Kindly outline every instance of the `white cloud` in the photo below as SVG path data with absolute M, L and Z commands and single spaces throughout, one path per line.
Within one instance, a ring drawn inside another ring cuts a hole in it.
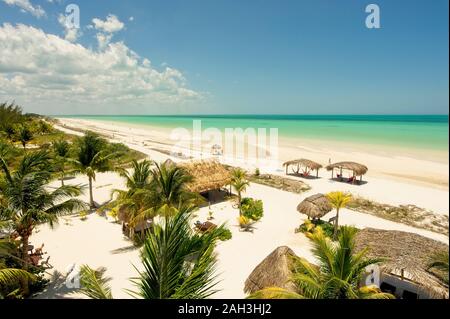
M 66 22 L 66 16 L 65 16 L 62 14 L 61 13 L 58 17 L 58 22 L 59 22 L 62 27 L 63 25 L 65 35 L 65 39 L 71 42 L 76 42 L 79 37 L 81 34 L 81 32 L 79 32 L 79 29 L 74 27 L 69 27 L 67 23 Z
M 20 8 L 22 12 L 28 12 L 30 13 L 34 16 L 38 18 L 45 16 L 46 13 L 42 7 L 38 5 L 34 6 L 29 0 L 4 0 L 2 1 L 11 6 L 16 6 Z
M 98 43 L 99 50 L 104 50 L 110 42 L 112 38 L 112 34 L 97 33 L 96 36 Z
M 129 19 L 129 21 L 134 21 L 134 17 L 132 16 L 130 16 Z
M 94 25 L 95 29 L 109 33 L 114 33 L 119 31 L 123 29 L 125 25 L 115 15 L 109 14 L 106 19 L 107 20 L 102 20 L 98 18 L 95 18 L 91 21 Z
M 48 34 L 41 30 L 30 26 L 5 24 L 0 29 L 0 96 L 0 100 L 17 100 L 30 104 L 48 101 L 58 106 L 71 105 L 88 105 L 90 110 L 93 105 L 122 105 L 127 102 L 133 105 L 168 104 L 181 104 L 189 100 L 201 98 L 201 94 L 187 88 L 185 78 L 179 70 L 167 67 L 161 71 L 154 69 L 148 59 L 143 59 L 121 42 L 111 43 L 102 51 L 94 51 L 79 44 L 73 43 L 56 35 Z

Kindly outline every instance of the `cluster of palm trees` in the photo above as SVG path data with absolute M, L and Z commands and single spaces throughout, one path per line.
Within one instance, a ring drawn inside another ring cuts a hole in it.
M 147 160 L 141 162 L 133 161 L 131 171 L 122 170 L 121 174 L 126 180 L 127 190 L 115 190 L 115 200 L 103 208 L 120 210 L 129 227 L 133 228 L 142 222 L 160 215 L 160 222 L 153 222 L 152 227 L 145 236 L 141 253 L 141 259 L 144 270 L 140 272 L 138 277 L 133 279 L 138 290 L 129 292 L 134 296 L 147 299 L 196 299 L 208 297 L 215 293 L 216 278 L 215 271 L 217 259 L 214 250 L 215 244 L 227 230 L 223 225 L 204 233 L 194 232 L 191 224 L 193 211 L 197 210 L 198 196 L 188 191 L 186 185 L 192 178 L 180 167 L 168 162 L 158 164 Z M 82 293 L 92 298 L 101 299 L 109 299 L 113 297 L 103 268 L 95 270 L 84 264 L 81 268 Z
M 72 172 L 86 174 L 89 180 L 90 203 L 91 208 L 95 206 L 92 192 L 92 181 L 95 177 L 95 172 L 109 170 L 113 167 L 111 159 L 118 154 L 106 153 L 105 148 L 106 142 L 93 133 L 88 132 L 77 141 L 74 158 L 69 157 L 70 145 L 65 141 L 58 141 L 53 144 L 53 153 L 46 150 L 40 150 L 24 153 L 22 157 L 12 163 L 6 151 L 0 154 L 0 228 L 8 231 L 18 244 L 16 257 L 18 261 L 13 269 L 0 263 L 1 274 L 0 284 L 20 280 L 22 293 L 25 297 L 29 292 L 28 286 L 29 279 L 33 277 L 31 273 L 40 272 L 31 262 L 28 254 L 29 240 L 36 226 L 46 223 L 52 226 L 58 222 L 58 217 L 62 215 L 71 214 L 87 208 L 87 204 L 76 198 L 82 194 L 84 186 L 63 185 L 68 163 Z M 55 171 L 61 173 L 61 186 L 53 189 L 47 186 L 53 180 Z M 5 255 L 10 257 L 14 255 L 2 249 L 0 253 L 0 257 Z

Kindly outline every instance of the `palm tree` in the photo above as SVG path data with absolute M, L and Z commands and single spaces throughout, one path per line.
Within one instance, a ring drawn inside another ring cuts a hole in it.
M 191 204 L 200 197 L 188 191 L 185 185 L 191 181 L 192 181 L 192 177 L 186 173 L 186 171 L 182 168 L 173 164 L 165 163 L 162 164 L 155 164 L 156 168 L 152 170 L 152 179 L 148 189 L 146 198 L 148 207 L 152 207 L 162 213 L 169 213 L 172 211 L 182 203 L 187 205 Z
M 80 173 L 84 174 L 88 177 L 89 183 L 89 203 L 91 209 L 95 208 L 95 203 L 93 197 L 93 181 L 95 181 L 96 176 L 96 172 L 104 172 L 113 170 L 111 159 L 118 155 L 115 153 L 107 153 L 105 149 L 106 142 L 95 133 L 87 131 L 83 137 L 78 140 L 78 146 L 77 159 L 74 161 Z
M 33 134 L 29 128 L 25 125 L 21 125 L 18 129 L 18 138 L 22 145 L 24 149 L 25 151 L 26 149 L 26 144 L 33 139 Z
M 47 152 L 43 151 L 39 151 L 31 154 L 26 154 L 19 163 L 18 167 L 15 171 L 11 171 L 3 158 L 0 158 L 0 168 L 3 172 L 4 176 L 0 182 L 0 226 L 12 229 L 20 236 L 21 246 L 21 250 L 20 257 L 23 263 L 23 269 L 28 270 L 28 247 L 29 239 L 32 234 L 35 227 L 39 224 L 48 223 L 52 226 L 58 221 L 58 217 L 65 214 L 69 214 L 78 209 L 82 209 L 86 206 L 80 200 L 73 198 L 81 194 L 81 189 L 77 186 L 62 186 L 53 191 L 48 190 L 47 185 L 51 179 L 51 174 L 48 170 L 49 166 L 49 157 Z
M 428 270 L 436 270 L 439 272 L 435 275 L 438 275 L 444 282 L 448 284 L 449 282 L 449 252 L 447 251 L 440 251 L 431 255 L 430 258 L 428 265 Z
M 231 184 L 238 194 L 238 199 L 239 215 L 242 215 L 242 193 L 245 192 L 249 184 L 248 180 L 246 179 L 246 175 L 245 171 L 239 168 L 236 169 L 232 171 Z
M 104 206 L 104 208 L 113 210 L 117 212 L 122 210 L 126 215 L 125 219 L 126 219 L 130 227 L 130 232 L 132 232 L 139 223 L 155 216 L 156 214 L 155 210 L 149 206 L 148 201 L 152 173 L 151 168 L 152 162 L 148 160 L 144 160 L 140 162 L 133 160 L 131 173 L 124 169 L 120 169 L 120 175 L 126 179 L 127 191 L 114 189 L 111 195 L 118 194 L 114 201 Z
M 106 273 L 106 268 L 102 267 L 96 270 L 93 269 L 86 265 L 82 265 L 80 269 L 80 275 L 81 293 L 93 299 L 113 299 L 111 289 L 108 285 L 108 282 L 112 279 L 108 277 L 104 277 L 105 271 Z
M 66 172 L 65 170 L 66 164 L 67 161 L 69 156 L 70 146 L 68 142 L 64 140 L 58 140 L 53 143 L 53 151 L 54 151 L 57 163 L 57 168 L 60 172 L 61 176 L 61 185 L 64 186 L 64 180 Z
M 336 216 L 334 222 L 334 231 L 333 238 L 336 239 L 337 237 L 338 232 L 338 228 L 339 212 L 341 208 L 345 208 L 347 205 L 352 199 L 351 195 L 340 191 L 333 191 L 335 192 L 331 192 L 326 195 L 332 206 L 332 207 L 336 209 Z
M 292 282 L 296 285 L 296 292 L 289 291 L 278 287 L 270 287 L 256 292 L 248 297 L 250 298 L 259 299 L 259 298 L 268 299 L 346 299 L 390 299 L 394 298 L 392 295 L 381 292 L 379 288 L 375 286 L 360 286 L 361 280 L 365 272 L 366 267 L 381 262 L 381 259 L 367 258 L 367 248 L 356 253 L 354 238 L 357 231 L 355 228 L 344 226 L 340 230 L 338 242 L 334 242 L 324 234 L 320 227 L 313 234 L 309 236 L 313 243 L 313 253 L 319 264 L 316 266 L 303 259 L 298 257 L 294 258 Z
M 216 257 L 213 251 L 216 243 L 225 230 L 223 225 L 207 233 L 200 234 L 194 233 L 190 225 L 192 206 L 179 208 L 174 216 L 165 216 L 163 223 L 155 227 L 154 231 L 148 234 L 141 254 L 141 258 L 144 268 L 133 281 L 138 286 L 138 291 L 130 292 L 134 296 L 147 299 L 199 299 L 209 297 L 215 293 L 216 278 L 215 274 L 216 262 Z M 92 271 L 81 271 L 82 281 L 90 283 L 81 291 L 90 298 L 104 299 L 110 296 L 110 289 L 107 284 L 107 279 L 103 278 L 103 273 Z
M 153 162 L 149 160 L 144 160 L 140 162 L 133 160 L 131 164 L 132 166 L 132 173 L 131 173 L 124 169 L 119 174 L 126 179 L 126 185 L 130 191 L 138 189 L 143 189 L 148 187 L 152 173 L 151 167 Z

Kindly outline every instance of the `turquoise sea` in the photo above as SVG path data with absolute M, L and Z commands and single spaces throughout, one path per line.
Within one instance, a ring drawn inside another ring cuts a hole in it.
M 135 125 L 144 125 L 167 128 L 184 127 L 188 129 L 192 128 L 192 120 L 202 120 L 202 128 L 215 127 L 220 129 L 229 128 L 278 128 L 280 137 L 314 139 L 330 141 L 396 146 L 415 149 L 426 149 L 444 151 L 448 151 L 448 135 L 449 131 L 448 120 L 448 115 L 206 115 L 174 116 L 109 116 L 105 115 L 87 116 L 72 115 L 67 117 L 120 122 Z

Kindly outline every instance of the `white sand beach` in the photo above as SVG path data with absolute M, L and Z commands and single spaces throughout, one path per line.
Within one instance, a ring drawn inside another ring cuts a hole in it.
M 237 224 L 238 210 L 232 207 L 232 202 L 222 202 L 201 208 L 196 214 L 198 220 L 205 221 L 209 210 L 214 212 L 214 224 L 226 223 L 232 232 L 232 239 L 219 244 L 217 248 L 219 262 L 218 269 L 220 282 L 216 288 L 220 290 L 214 298 L 245 298 L 243 290 L 245 280 L 254 268 L 271 252 L 279 246 L 287 245 L 299 255 L 312 261 L 311 247 L 308 239 L 302 234 L 297 234 L 293 231 L 307 218 L 296 211 L 297 205 L 306 197 L 316 193 L 325 193 L 335 190 L 346 191 L 382 203 L 394 205 L 412 204 L 429 210 L 436 214 L 449 216 L 448 159 L 403 157 L 392 154 L 388 156 L 376 155 L 364 151 L 340 152 L 330 149 L 326 152 L 320 147 L 313 149 L 292 154 L 292 150 L 279 154 L 281 158 L 293 159 L 300 157 L 313 158 L 326 164 L 331 157 L 333 161 L 352 160 L 366 164 L 370 171 L 364 178 L 367 184 L 355 185 L 331 181 L 329 172 L 321 169 L 319 179 L 305 181 L 312 189 L 300 195 L 253 183 L 244 195 L 264 200 L 264 217 L 256 225 L 253 233 L 239 231 Z M 30 240 L 35 246 L 45 242 L 45 251 L 51 256 L 50 261 L 54 268 L 49 271 L 65 274 L 69 266 L 75 264 L 87 264 L 93 267 L 107 267 L 106 275 L 111 277 L 112 292 L 115 298 L 130 298 L 125 289 L 135 289 L 129 279 L 137 275 L 136 267 L 140 267 L 139 252 L 122 234 L 120 225 L 107 218 L 92 214 L 83 222 L 77 216 L 64 218 L 54 230 L 42 225 Z M 170 158 L 174 161 L 185 161 L 160 151 L 170 149 L 166 132 L 126 126 L 118 123 L 111 124 L 95 121 L 75 119 L 61 119 L 58 128 L 72 134 L 83 134 L 70 128 L 76 127 L 80 131 L 88 129 L 105 135 L 112 141 L 124 143 L 131 148 L 146 154 L 152 159 L 159 162 Z M 448 244 L 448 236 L 390 221 L 374 216 L 345 209 L 341 212 L 340 223 L 362 228 L 366 227 L 413 232 Z M 116 173 L 102 173 L 97 175 L 94 187 L 94 197 L 99 204 L 110 200 L 111 189 L 125 187 L 124 182 Z M 39 298 L 73 298 L 79 296 L 59 281 L 53 281 Z M 73 184 L 87 184 L 87 177 L 79 176 L 66 182 Z M 284 175 L 284 170 L 281 166 L 267 169 L 267 173 Z M 231 165 L 243 164 L 224 160 Z M 82 198 L 86 201 L 88 195 L 84 194 Z M 333 216 L 331 211 L 325 220 Z

